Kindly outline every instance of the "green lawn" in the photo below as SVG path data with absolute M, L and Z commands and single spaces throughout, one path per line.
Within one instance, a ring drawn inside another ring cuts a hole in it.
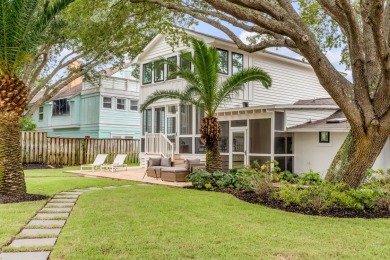
M 225 194 L 155 186 L 130 186 L 132 187 L 109 190 L 94 191 L 81 196 L 54 248 L 51 259 L 208 259 L 274 259 L 327 259 L 331 258 L 380 259 L 388 258 L 390 253 L 390 220 L 338 219 L 308 216 L 275 210 L 243 202 L 230 195 Z
M 386 219 L 369 220 L 359 219 L 337 219 L 308 216 L 285 212 L 243 202 L 228 194 L 155 186 L 132 185 L 128 187 L 92 191 L 82 195 L 73 210 L 51 254 L 51 259 L 242 259 L 327 259 L 331 258 L 380 259 L 388 258 L 390 251 L 390 220 Z M 64 190 L 94 186 L 101 186 L 121 184 L 126 182 L 106 179 L 84 178 L 62 173 L 62 169 L 56 170 L 25 171 L 29 193 L 42 193 L 51 195 Z M 0 205 L 0 244 L 4 244 L 44 205 L 45 201 Z
M 82 188 L 94 186 L 122 185 L 127 182 L 107 179 L 87 178 L 79 177 L 75 175 L 63 173 L 64 169 L 51 169 L 49 170 L 31 170 L 25 171 L 27 187 L 28 187 L 28 193 L 43 194 L 51 196 L 59 192 L 77 188 Z M 36 201 L 34 202 L 28 202 L 13 204 L 0 204 L 0 247 L 1 247 L 8 242 L 10 238 L 17 234 L 18 232 L 39 209 L 42 208 L 46 201 Z M 73 169 L 71 168 L 66 168 L 66 170 Z

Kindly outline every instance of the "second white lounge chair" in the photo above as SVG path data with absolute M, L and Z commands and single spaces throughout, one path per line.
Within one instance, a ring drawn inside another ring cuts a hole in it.
M 104 163 L 107 157 L 107 154 L 98 154 L 95 159 L 93 163 L 91 164 L 87 164 L 81 165 L 81 169 L 79 170 L 83 170 L 83 167 L 91 167 L 93 172 L 95 168 L 96 167 L 100 167 L 100 171 L 102 170 L 102 166 Z
M 102 168 L 111 168 L 111 170 L 113 173 L 116 168 L 117 167 L 125 167 L 127 172 L 127 164 L 124 163 L 126 159 L 127 155 L 128 154 L 117 154 L 115 158 L 113 163 L 111 164 L 106 164 L 102 165 Z

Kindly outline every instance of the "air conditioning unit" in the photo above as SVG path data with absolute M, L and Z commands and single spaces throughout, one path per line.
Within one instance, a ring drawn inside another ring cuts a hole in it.
M 243 107 L 249 107 L 249 102 L 243 102 L 242 105 L 243 103 Z

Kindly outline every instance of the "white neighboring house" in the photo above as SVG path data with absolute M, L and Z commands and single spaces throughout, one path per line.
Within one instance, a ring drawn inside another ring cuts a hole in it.
M 320 84 L 311 66 L 305 62 L 269 52 L 257 52 L 252 54 L 239 50 L 233 42 L 190 30 L 188 34 L 217 48 L 220 56 L 220 76 L 222 80 L 242 68 L 257 66 L 269 73 L 273 80 L 272 87 L 267 90 L 259 83 L 248 83 L 243 90 L 218 109 L 217 116 L 222 127 L 222 136 L 220 142 L 220 148 L 224 169 L 252 164 L 255 159 L 260 163 L 274 159 L 279 161 L 281 168 L 297 173 L 312 170 L 325 173 L 348 132 L 349 126 L 342 117 L 337 106 Z M 145 158 L 158 155 L 182 159 L 194 157 L 204 159 L 205 148 L 200 141 L 199 123 L 203 113 L 191 105 L 179 106 L 179 101 L 164 99 L 153 104 L 141 115 L 141 165 L 144 165 Z M 185 58 L 185 53 L 194 51 L 189 47 L 182 45 L 176 47 L 174 51 L 166 42 L 164 35 L 160 34 L 155 37 L 134 60 L 140 65 L 140 104 L 155 90 L 184 89 L 187 83 L 179 78 L 168 78 L 172 68 L 166 65 L 152 65 L 162 57 L 176 61 L 179 66 L 192 66 Z M 386 143 L 386 147 L 378 159 L 375 167 L 387 169 L 389 166 L 385 159 L 390 146 Z

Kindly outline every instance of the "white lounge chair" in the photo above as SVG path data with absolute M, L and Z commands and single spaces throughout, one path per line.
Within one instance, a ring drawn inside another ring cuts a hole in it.
M 107 157 L 107 154 L 98 154 L 95 159 L 93 163 L 91 164 L 87 164 L 81 165 L 81 169 L 79 170 L 83 170 L 83 167 L 91 167 L 93 172 L 95 168 L 96 167 L 100 167 L 100 171 L 102 170 L 102 166 L 104 163 Z
M 115 158 L 113 163 L 111 164 L 104 164 L 103 163 L 102 168 L 111 168 L 111 170 L 113 173 L 116 168 L 117 167 L 125 167 L 127 172 L 127 164 L 124 163 L 127 156 L 127 154 L 117 154 Z

